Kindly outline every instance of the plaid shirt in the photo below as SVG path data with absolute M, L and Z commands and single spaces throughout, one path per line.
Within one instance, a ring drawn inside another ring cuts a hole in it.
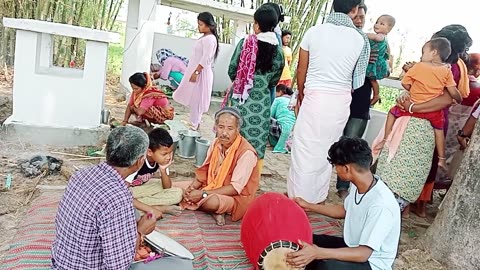
M 132 195 L 122 178 L 115 169 L 105 163 L 95 166 L 81 170 L 72 176 L 69 182 L 64 195 L 60 203 L 55 222 L 56 226 L 56 236 L 52 248 L 52 269 L 128 269 L 134 258 L 137 230 Z

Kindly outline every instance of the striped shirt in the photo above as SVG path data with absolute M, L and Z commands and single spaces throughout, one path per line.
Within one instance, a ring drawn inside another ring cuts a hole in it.
M 128 269 L 134 258 L 137 230 L 132 195 L 119 173 L 105 162 L 95 166 L 81 170 L 72 176 L 61 201 L 55 221 L 56 229 L 56 236 L 52 248 L 52 269 Z

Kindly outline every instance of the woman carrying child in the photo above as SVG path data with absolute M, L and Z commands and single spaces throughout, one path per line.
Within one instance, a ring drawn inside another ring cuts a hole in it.
M 457 88 L 449 65 L 444 63 L 451 54 L 450 42 L 445 38 L 434 38 L 426 43 L 423 47 L 421 61 L 408 70 L 402 81 L 402 85 L 406 90 L 410 92 L 410 97 L 413 103 L 422 103 L 427 102 L 443 94 L 444 89 L 448 90 L 449 95 L 459 103 L 463 100 Z M 429 120 L 434 129 L 435 137 L 435 142 L 439 160 L 438 166 L 446 170 L 445 145 L 445 136 L 444 132 L 445 118 L 443 110 L 426 113 L 414 113 L 411 109 L 404 111 L 395 105 L 390 111 L 387 117 L 383 142 L 376 146 L 375 150 L 380 150 L 389 137 L 395 122 L 395 119 L 402 116 L 411 116 Z

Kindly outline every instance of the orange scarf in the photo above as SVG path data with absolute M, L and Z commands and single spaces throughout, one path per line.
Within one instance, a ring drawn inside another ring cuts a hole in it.
M 460 77 L 458 85 L 458 89 L 462 97 L 464 98 L 468 97 L 470 93 L 470 89 L 469 84 L 470 82 L 468 74 L 468 70 L 466 65 L 462 59 L 459 59 L 457 63 L 458 66 L 460 71 Z
M 207 185 L 203 190 L 210 190 L 217 189 L 223 186 L 226 177 L 232 165 L 235 154 L 238 149 L 242 139 L 241 135 L 237 135 L 237 137 L 234 142 L 229 148 L 229 151 L 222 163 L 219 166 L 220 157 L 221 153 L 219 149 L 219 145 L 220 143 L 218 139 L 215 141 L 210 159 L 207 178 Z M 220 167 L 217 173 L 217 167 L 220 166 Z
M 143 99 L 146 94 L 152 93 L 152 91 L 156 91 L 161 92 L 154 88 L 149 74 L 145 72 L 143 73 L 146 78 L 146 84 L 144 88 L 137 92 L 133 92 L 133 99 L 134 103 L 132 104 L 136 107 L 139 107 Z

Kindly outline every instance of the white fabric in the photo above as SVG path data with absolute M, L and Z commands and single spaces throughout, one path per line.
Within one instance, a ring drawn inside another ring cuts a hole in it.
M 304 93 L 305 94 L 294 129 L 291 157 L 291 164 L 287 181 L 288 196 L 291 198 L 300 197 L 311 203 L 318 203 L 323 201 L 327 198 L 332 168 L 327 159 L 329 147 L 340 138 L 349 116 L 350 111 L 351 91 L 344 92 L 324 90 L 314 90 L 306 89 Z
M 257 35 L 257 39 L 260 41 L 262 41 L 270 44 L 276 46 L 278 46 L 279 42 L 277 37 L 275 33 L 273 32 L 262 32 L 258 34 Z
M 357 194 L 357 203 L 364 196 L 358 206 L 355 202 L 355 194 L 357 191 L 356 185 L 351 185 L 349 194 L 345 200 L 344 205 L 346 212 L 346 216 L 344 226 L 344 239 L 346 244 L 350 247 L 367 246 L 373 249 L 373 253 L 368 260 L 372 270 L 391 270 L 395 259 L 398 247 L 401 227 L 401 219 L 399 206 L 392 192 L 378 176 L 378 182 L 371 190 L 364 194 Z
M 305 88 L 318 90 L 327 89 L 352 92 L 352 78 L 355 67 L 363 48 L 364 41 L 361 35 L 354 29 L 342 26 L 338 26 L 328 23 L 315 26 L 307 30 L 300 45 L 302 49 L 309 52 L 309 62 L 306 81 Z
M 473 117 L 477 119 L 480 117 L 480 106 L 478 106 L 476 110 L 471 114 L 472 116 Z

